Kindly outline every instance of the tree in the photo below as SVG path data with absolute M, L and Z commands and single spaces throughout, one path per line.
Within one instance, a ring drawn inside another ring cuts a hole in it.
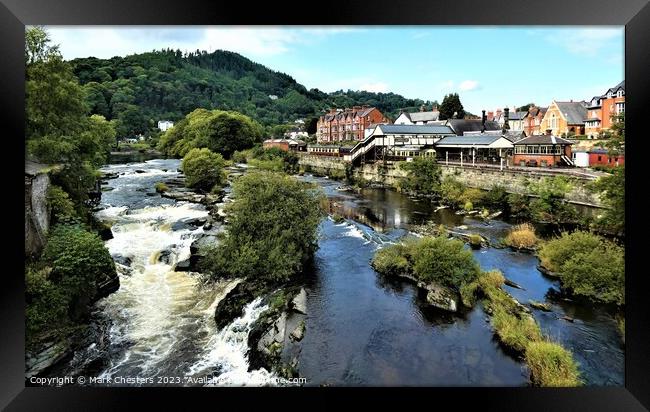
M 518 106 L 516 110 L 518 111 L 522 111 L 526 112 L 532 107 L 536 105 L 532 102 L 525 105 L 519 107 Z
M 465 112 L 463 106 L 457 93 L 452 93 L 445 96 L 439 108 L 440 116 L 439 114 L 440 120 L 445 120 L 455 118 L 461 119 L 465 117 Z
M 186 186 L 204 191 L 211 191 L 216 185 L 220 185 L 224 179 L 224 160 L 221 155 L 212 152 L 206 148 L 200 149 L 196 148 L 189 151 L 183 159 L 181 168 L 186 177 Z
M 577 217 L 577 212 L 574 206 L 567 203 L 565 199 L 566 195 L 573 188 L 568 178 L 564 176 L 556 176 L 552 178 L 543 178 L 539 183 L 529 185 L 532 193 L 539 197 L 530 202 L 530 208 L 534 219 L 541 222 L 557 223 L 574 222 Z
M 415 157 L 412 162 L 405 162 L 400 164 L 400 168 L 407 171 L 407 176 L 400 181 L 400 188 L 420 194 L 427 195 L 435 194 L 440 191 L 441 175 L 441 169 L 435 159 L 428 157 Z
M 158 148 L 166 154 L 174 156 L 183 156 L 193 148 L 208 148 L 212 151 L 220 153 L 227 157 L 236 151 L 248 148 L 261 141 L 262 133 L 262 127 L 256 122 L 241 113 L 218 110 L 197 109 L 190 113 L 181 121 L 161 136 Z
M 624 165 L 614 168 L 612 175 L 600 177 L 592 186 L 593 191 L 600 194 L 600 196 L 607 208 L 597 222 L 600 225 L 623 234 L 625 229 L 625 170 Z
M 301 273 L 312 259 L 317 247 L 317 229 L 323 214 L 320 204 L 321 194 L 316 188 L 287 175 L 270 172 L 250 172 L 235 181 L 233 185 L 233 201 L 227 208 L 229 223 L 225 236 L 216 247 L 208 251 L 205 260 L 205 270 L 216 279 L 224 277 L 237 277 L 272 283 L 284 282 Z

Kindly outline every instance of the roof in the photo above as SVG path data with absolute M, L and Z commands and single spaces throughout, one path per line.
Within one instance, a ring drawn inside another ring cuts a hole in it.
M 299 139 L 268 139 L 263 142 L 264 143 L 287 143 L 291 145 L 292 144 L 305 144 L 305 142 Z
M 446 122 L 458 136 L 462 136 L 464 132 L 469 131 L 482 131 L 483 127 L 482 120 L 480 119 L 450 119 Z M 485 130 L 501 130 L 502 128 L 497 122 L 493 121 L 485 121 Z
M 381 131 L 386 134 L 446 134 L 450 135 L 455 133 L 449 126 L 443 125 L 378 125 Z
M 451 145 L 489 145 L 503 137 L 501 135 L 487 134 L 482 134 L 480 135 L 454 136 L 448 136 L 443 138 L 436 143 L 436 146 Z
M 524 118 L 528 113 L 527 111 L 517 111 L 515 112 L 509 113 L 509 120 L 520 120 Z
M 439 111 L 430 111 L 426 112 L 419 112 L 409 113 L 408 116 L 410 120 L 414 122 L 423 121 L 437 121 L 439 117 Z
M 601 148 L 593 148 L 587 151 L 588 153 L 601 154 L 609 154 L 609 152 L 607 149 Z M 617 153 L 619 154 L 615 155 L 619 157 L 624 156 L 624 153 Z
M 570 145 L 574 143 L 560 137 L 549 135 L 531 135 L 531 136 L 524 138 L 513 143 L 515 145 L 522 145 L 526 144 L 531 145 L 557 145 L 555 144 L 564 145 Z
M 524 131 L 507 131 L 501 135 L 512 142 L 514 142 L 520 140 L 525 136 L 523 132 Z
M 583 124 L 587 116 L 587 110 L 582 102 L 556 102 L 559 109 L 562 112 L 566 119 L 568 124 Z
M 548 108 L 546 107 L 532 107 L 528 109 L 531 116 L 537 116 L 541 111 L 542 116 L 544 115 Z

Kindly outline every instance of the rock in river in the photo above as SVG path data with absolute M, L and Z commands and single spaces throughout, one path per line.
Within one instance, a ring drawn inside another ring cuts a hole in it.
M 306 292 L 304 288 L 301 288 L 300 292 L 295 296 L 291 302 L 291 306 L 294 311 L 304 314 L 308 313 L 307 312 L 306 304 L 307 298 Z

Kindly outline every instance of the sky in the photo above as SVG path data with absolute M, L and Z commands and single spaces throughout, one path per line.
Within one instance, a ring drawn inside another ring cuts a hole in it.
M 507 26 L 358 26 L 354 27 L 320 26 L 257 26 L 251 27 L 201 26 L 45 26 L 54 43 L 59 45 L 65 59 L 94 56 L 101 59 L 169 48 L 191 51 L 224 49 L 236 52 L 273 70 L 287 73 L 306 87 L 328 92 L 347 89 L 397 93 L 406 97 L 441 102 L 446 93 L 458 93 L 466 110 L 478 115 L 483 110 L 520 106 L 530 102 L 546 107 L 551 101 L 588 100 L 624 80 L 624 26 Z

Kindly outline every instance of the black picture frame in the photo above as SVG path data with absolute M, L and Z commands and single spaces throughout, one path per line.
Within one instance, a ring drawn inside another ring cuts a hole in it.
M 650 66 L 650 7 L 647 0 L 610 1 L 547 0 L 540 2 L 502 1 L 482 2 L 466 0 L 441 1 L 385 0 L 342 2 L 297 3 L 281 5 L 276 2 L 230 2 L 226 4 L 195 0 L 115 0 L 107 1 L 69 0 L 0 0 L 0 113 L 5 159 L 13 162 L 4 184 L 16 185 L 6 189 L 7 223 L 13 223 L 14 236 L 6 225 L 5 261 L 13 263 L 4 271 L 1 303 L 2 335 L 0 386 L 0 406 L 9 410 L 39 409 L 70 410 L 84 409 L 115 410 L 142 400 L 150 408 L 155 402 L 169 406 L 177 402 L 200 401 L 223 407 L 224 398 L 246 407 L 254 396 L 260 395 L 268 401 L 289 407 L 295 402 L 301 408 L 326 405 L 334 400 L 332 395 L 352 395 L 350 388 L 307 388 L 283 389 L 279 398 L 277 390 L 173 388 L 37 388 L 24 386 L 24 277 L 20 269 L 21 244 L 15 241 L 23 230 L 17 217 L 20 212 L 18 174 L 24 149 L 24 25 L 258 25 L 625 25 L 625 69 L 628 146 L 626 152 L 628 198 L 626 208 L 626 322 L 625 387 L 588 387 L 565 389 L 531 388 L 407 388 L 358 389 L 353 392 L 383 406 L 408 404 L 417 407 L 413 397 L 431 407 L 449 404 L 455 409 L 473 405 L 484 410 L 643 410 L 650 407 L 650 347 L 646 273 L 641 249 L 644 169 L 640 159 L 647 147 L 644 141 L 644 112 L 650 99 L 650 81 L 647 74 Z M 459 45 L 459 56 L 471 60 L 471 45 Z M 378 46 L 376 53 L 390 53 Z M 504 61 L 508 51 L 504 46 Z M 549 64 L 549 70 L 558 68 Z

